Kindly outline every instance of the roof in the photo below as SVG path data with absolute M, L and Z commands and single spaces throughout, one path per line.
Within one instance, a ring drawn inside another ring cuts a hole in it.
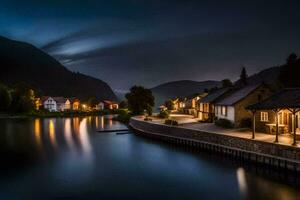
M 64 103 L 69 99 L 62 97 L 54 97 L 48 96 L 44 96 L 41 98 L 43 103 L 45 101 L 50 98 L 51 98 L 58 103 Z
M 117 102 L 115 102 L 107 100 L 103 100 L 102 102 L 106 104 L 117 104 Z
M 69 99 L 67 99 L 63 97 L 51 97 L 55 100 L 53 101 L 56 101 L 56 103 L 64 103 Z
M 223 105 L 228 106 L 233 105 L 246 97 L 251 93 L 261 86 L 261 84 L 257 84 L 253 85 L 250 85 L 243 87 L 242 88 L 233 90 L 231 93 L 221 100 L 216 103 L 218 105 Z
M 252 110 L 268 110 L 282 108 L 300 108 L 300 88 L 286 88 L 288 89 L 283 89 L 283 90 L 273 95 L 259 103 L 254 104 L 247 107 L 247 109 Z
M 230 90 L 232 88 L 222 88 L 220 89 L 219 89 L 211 93 L 204 97 L 199 101 L 202 103 L 211 103 L 216 101 L 217 100 Z

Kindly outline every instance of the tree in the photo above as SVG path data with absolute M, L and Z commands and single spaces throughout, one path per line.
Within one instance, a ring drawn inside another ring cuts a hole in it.
M 127 101 L 123 100 L 119 103 L 119 108 L 124 109 L 128 107 Z
M 233 85 L 232 81 L 229 79 L 226 79 L 222 80 L 222 86 L 223 88 L 232 87 Z
M 129 110 L 131 111 L 133 115 L 137 115 L 144 114 L 144 111 L 146 111 L 148 115 L 152 115 L 152 108 L 154 105 L 154 97 L 150 89 L 145 89 L 145 88 L 141 86 L 133 86 L 130 90 L 130 92 L 125 95 L 125 96 L 127 100 Z
M 11 111 L 14 112 L 18 113 L 27 112 L 33 111 L 35 108 L 35 94 L 33 89 L 31 89 L 31 87 L 25 84 L 21 83 L 18 83 L 20 84 L 15 85 L 11 93 L 12 101 L 10 108 Z
M 175 106 L 173 101 L 170 99 L 166 101 L 164 105 L 165 105 L 168 110 L 174 110 L 174 106 Z
M 291 53 L 286 60 L 287 65 L 288 64 L 292 64 L 296 62 L 297 60 L 297 55 L 295 53 Z
M 100 102 L 95 98 L 97 97 L 90 97 L 87 102 L 88 106 L 91 106 L 89 107 L 93 108 Z
M 244 68 L 243 66 L 240 77 L 240 81 L 242 85 L 247 85 L 247 81 L 248 77 L 246 70 L 245 66 Z
M 11 103 L 11 96 L 9 91 L 7 87 L 1 84 L 0 85 L 0 111 L 8 111 L 9 108 Z
M 297 59 L 297 55 L 296 54 L 292 54 L 286 59 L 287 61 L 287 63 L 285 65 L 281 66 L 280 71 L 279 78 L 278 78 L 281 84 L 285 87 L 300 87 L 299 70 L 300 72 L 300 59 Z

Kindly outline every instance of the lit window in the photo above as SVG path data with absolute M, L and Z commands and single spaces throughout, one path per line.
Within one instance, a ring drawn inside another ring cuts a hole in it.
M 227 116 L 227 107 L 226 106 L 222 106 L 221 109 L 221 115 L 226 116 Z
M 264 122 L 268 122 L 269 121 L 268 118 L 268 112 L 261 112 L 261 121 Z

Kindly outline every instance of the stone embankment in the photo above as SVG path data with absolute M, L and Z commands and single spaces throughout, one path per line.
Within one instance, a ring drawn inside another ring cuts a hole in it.
M 227 154 L 235 157 L 238 159 L 246 160 L 286 170 L 290 170 L 300 172 L 300 148 L 291 146 L 283 145 L 248 139 L 225 135 L 213 133 L 197 130 L 185 128 L 178 126 L 171 126 L 145 121 L 140 118 L 131 118 L 129 124 L 132 129 L 138 134 L 160 140 L 178 144 L 195 148 L 203 149 L 222 154 Z

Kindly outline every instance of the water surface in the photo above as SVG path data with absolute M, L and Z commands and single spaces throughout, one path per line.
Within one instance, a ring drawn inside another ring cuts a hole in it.
M 299 178 L 290 174 L 281 173 L 271 170 L 239 163 L 231 159 L 203 152 L 197 152 L 130 134 L 100 133 L 95 130 L 104 129 L 122 129 L 126 127 L 120 123 L 115 121 L 108 117 L 100 116 L 96 117 L 72 118 L 28 119 L 0 119 L 0 153 L 1 157 L 0 174 L 0 199 L 52 199 L 56 198 L 87 199 L 275 199 L 300 199 L 300 191 L 297 184 Z

